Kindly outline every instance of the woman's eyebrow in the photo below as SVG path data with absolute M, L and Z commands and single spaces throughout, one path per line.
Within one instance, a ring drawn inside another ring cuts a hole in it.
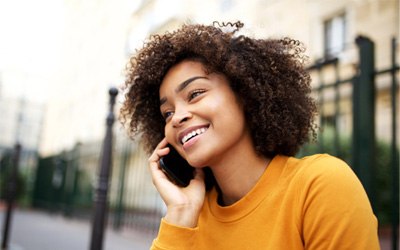
M 203 76 L 195 76 L 193 77 L 192 77 L 179 84 L 175 91 L 177 93 L 185 89 L 189 84 L 198 79 L 208 79 L 207 77 Z M 168 100 L 166 99 L 168 98 L 164 97 L 160 99 L 160 106 L 161 106 Z
M 196 76 L 192 77 L 186 80 L 180 84 L 178 86 L 175 91 L 176 91 L 177 94 L 179 92 L 186 88 L 189 84 L 198 79 L 208 79 L 207 77 L 201 76 Z

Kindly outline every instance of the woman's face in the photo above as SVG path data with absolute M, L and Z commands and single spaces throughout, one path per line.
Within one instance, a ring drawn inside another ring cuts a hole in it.
M 159 90 L 160 100 L 160 110 L 166 122 L 165 129 L 165 136 L 168 142 L 194 167 L 212 166 L 220 161 L 225 157 L 229 157 L 229 153 L 230 149 L 239 145 L 242 140 L 249 140 L 250 135 L 246 126 L 243 109 L 237 98 L 231 88 L 225 76 L 216 73 L 206 74 L 202 63 L 191 61 L 183 61 L 173 67 L 168 71 L 163 80 Z

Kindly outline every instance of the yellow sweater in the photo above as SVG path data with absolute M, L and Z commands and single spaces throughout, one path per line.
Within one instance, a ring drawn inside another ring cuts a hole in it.
M 328 155 L 316 155 L 300 159 L 276 155 L 258 182 L 248 194 L 233 205 L 224 207 L 219 206 L 217 202 L 217 193 L 214 189 L 208 193 L 196 228 L 186 228 L 174 226 L 162 220 L 158 237 L 154 240 L 152 249 L 156 250 L 189 249 L 214 250 L 223 249 L 229 250 L 236 249 L 243 249 L 256 250 L 260 249 L 287 250 L 309 249 L 334 250 L 349 249 L 353 250 L 364 249 L 372 250 L 380 248 L 377 233 L 377 222 L 363 187 L 353 172 L 343 161 Z

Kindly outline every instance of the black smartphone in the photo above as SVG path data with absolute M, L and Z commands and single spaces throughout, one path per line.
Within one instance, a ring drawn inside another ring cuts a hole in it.
M 171 180 L 178 185 L 184 187 L 189 186 L 190 180 L 194 178 L 194 168 L 182 157 L 179 154 L 171 145 L 168 145 L 170 151 L 167 155 L 163 156 L 160 160 L 160 165 L 163 170 Z

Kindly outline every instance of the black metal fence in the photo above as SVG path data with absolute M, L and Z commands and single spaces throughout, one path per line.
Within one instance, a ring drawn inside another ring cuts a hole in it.
M 358 176 L 365 188 L 374 210 L 378 217 L 381 226 L 391 224 L 391 235 L 392 249 L 398 249 L 399 203 L 399 154 L 397 138 L 397 132 L 399 127 L 397 114 L 399 89 L 398 84 L 399 67 L 396 61 L 396 39 L 391 40 L 391 60 L 387 69 L 377 70 L 375 66 L 375 45 L 369 38 L 360 36 L 356 40 L 359 57 L 359 61 L 352 72 L 342 73 L 343 68 L 338 57 L 318 62 L 309 68 L 312 75 L 314 88 L 313 93 L 318 101 L 319 109 L 319 125 L 321 130 L 318 136 L 318 144 L 305 146 L 300 154 L 306 154 L 318 152 L 327 152 L 348 162 Z M 383 101 L 389 110 L 378 117 L 377 112 L 383 111 L 377 108 Z M 378 137 L 377 128 L 384 133 L 383 139 Z
M 147 168 L 147 156 L 140 145 L 126 137 L 125 132 L 116 127 L 114 131 L 117 135 L 114 141 L 112 166 L 108 194 L 109 212 L 108 221 L 110 226 L 117 230 L 125 228 L 143 231 L 154 237 L 157 233 L 164 206 L 158 194 L 153 186 Z M 32 206 L 54 212 L 59 212 L 65 215 L 90 219 L 93 211 L 94 190 L 98 180 L 98 166 L 101 160 L 101 142 L 92 142 L 94 143 L 78 144 L 73 148 L 60 154 L 39 159 L 32 201 Z

